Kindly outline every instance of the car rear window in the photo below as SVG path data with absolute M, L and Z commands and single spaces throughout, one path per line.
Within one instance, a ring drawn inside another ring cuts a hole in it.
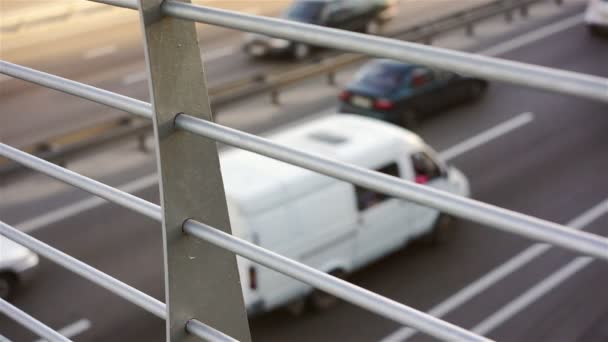
M 355 82 L 371 87 L 378 88 L 383 91 L 388 91 L 396 89 L 402 84 L 407 72 L 403 65 L 388 63 L 376 62 L 369 64 L 360 71 L 355 77 Z
M 320 1 L 296 1 L 292 6 L 288 8 L 284 15 L 286 18 L 298 21 L 308 22 L 312 23 L 318 21 L 325 4 Z

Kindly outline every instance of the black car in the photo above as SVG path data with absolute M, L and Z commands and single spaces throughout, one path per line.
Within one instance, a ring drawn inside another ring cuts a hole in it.
M 282 18 L 295 21 L 329 27 L 376 34 L 383 23 L 391 18 L 394 11 L 394 1 L 380 0 L 355 1 L 350 0 L 295 0 L 283 14 Z M 280 56 L 288 55 L 297 59 L 303 59 L 309 56 L 311 52 L 311 46 L 302 43 L 298 43 L 283 39 L 271 37 L 259 34 L 250 33 L 245 36 L 243 48 L 246 53 L 253 57 L 261 57 L 269 55 Z
M 407 128 L 413 128 L 420 116 L 436 112 L 453 105 L 477 99 L 483 94 L 488 85 L 487 81 L 471 77 L 462 76 L 452 72 L 435 70 L 421 65 L 408 64 L 384 59 L 375 59 L 364 65 L 340 96 L 340 112 L 359 114 L 394 123 Z

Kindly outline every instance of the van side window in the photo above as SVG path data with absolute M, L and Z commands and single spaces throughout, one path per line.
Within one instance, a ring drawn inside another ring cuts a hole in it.
M 416 183 L 423 184 L 431 180 L 441 176 L 441 170 L 439 166 L 433 161 L 433 159 L 424 152 L 419 152 L 412 154 L 411 158 L 414 171 L 415 179 Z
M 363 211 L 380 203 L 390 198 L 390 196 L 380 193 L 374 191 L 363 187 L 355 186 L 355 191 L 357 199 L 357 206 L 359 211 Z M 377 171 L 391 176 L 400 177 L 399 168 L 397 164 L 394 162 L 383 167 L 375 170 Z

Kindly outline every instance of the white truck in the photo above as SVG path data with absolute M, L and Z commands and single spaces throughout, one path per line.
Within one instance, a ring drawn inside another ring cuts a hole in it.
M 230 150 L 221 155 L 221 165 L 233 234 L 248 241 L 336 276 L 343 276 L 405 245 L 414 238 L 435 238 L 438 227 L 448 221 L 449 217 L 433 209 L 384 195 L 377 192 L 243 150 Z M 365 117 L 342 114 L 337 114 L 313 120 L 271 135 L 269 139 L 285 145 L 401 178 L 464 196 L 470 195 L 468 182 L 461 172 L 439 160 L 434 151 L 417 135 L 394 125 Z M 334 304 L 334 298 L 305 284 L 242 258 L 237 257 L 245 302 L 250 315 L 283 306 L 299 311 L 306 302 L 320 309 Z

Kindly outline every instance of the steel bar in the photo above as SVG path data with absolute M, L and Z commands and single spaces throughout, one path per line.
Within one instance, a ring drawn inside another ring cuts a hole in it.
M 606 260 L 608 260 L 608 238 L 602 237 L 585 232 L 577 231 L 561 225 L 442 191 L 359 167 L 298 150 L 275 143 L 270 140 L 186 115 L 181 113 L 175 120 L 175 127 L 224 143 L 314 171 L 386 194 L 438 209 L 444 212 L 473 221 L 498 228 L 502 230 L 546 242 Z
M 209 341 L 214 342 L 216 341 L 221 342 L 234 342 L 239 341 L 221 332 L 206 325 L 195 319 L 190 319 L 186 324 L 186 331 L 191 334 L 192 334 L 205 341 Z
M 14 148 L 6 144 L 0 143 L 0 156 L 10 159 L 27 167 L 35 170 L 73 186 L 110 201 L 114 203 L 144 215 L 157 221 L 161 221 L 161 215 L 157 205 L 144 200 L 138 197 L 79 174 Z
M 145 102 L 85 84 L 18 65 L 4 61 L 0 61 L 0 73 L 26 81 L 37 84 L 98 103 L 146 118 L 151 118 L 151 108 L 150 104 Z
M 139 0 L 148 76 L 153 112 L 154 135 L 157 145 L 156 156 L 163 218 L 162 223 L 165 278 L 165 295 L 167 306 L 167 341 L 198 341 L 195 335 L 187 334 L 184 325 L 190 319 L 195 318 L 243 342 L 251 340 L 248 322 L 238 270 L 236 257 L 233 253 L 187 237 L 182 230 L 183 221 L 191 217 L 207 223 L 229 234 L 231 230 L 220 168 L 217 143 L 197 136 L 188 132 L 176 130 L 174 126 L 175 116 L 181 112 L 187 112 L 202 121 L 213 120 L 195 24 L 196 23 L 162 15 L 161 8 L 162 0 Z
M 412 327 L 441 339 L 456 341 L 487 341 L 484 337 L 476 335 L 456 326 L 387 298 L 305 265 L 220 231 L 214 228 L 193 220 L 186 220 L 183 228 L 186 233 L 203 240 L 208 241 L 274 270 L 304 282 L 344 300 L 402 324 Z
M 108 275 L 90 266 L 85 263 L 62 252 L 0 221 L 0 234 L 26 247 L 65 268 L 91 281 L 130 302 L 161 318 L 165 319 L 165 304 L 150 296 Z
M 280 38 L 307 43 L 313 45 L 360 53 L 368 55 L 421 64 L 483 78 L 490 80 L 494 80 L 594 99 L 608 103 L 608 80 L 604 78 L 490 57 L 375 36 L 280 19 L 252 15 L 231 11 L 196 5 L 180 3 L 172 0 L 166 0 L 163 4 L 163 14 L 180 18 L 245 31 L 269 35 Z
M 51 342 L 70 342 L 71 340 L 62 335 L 13 305 L 0 297 L 0 311 L 12 319 L 39 336 Z M 0 334 L 0 341 L 4 340 Z

